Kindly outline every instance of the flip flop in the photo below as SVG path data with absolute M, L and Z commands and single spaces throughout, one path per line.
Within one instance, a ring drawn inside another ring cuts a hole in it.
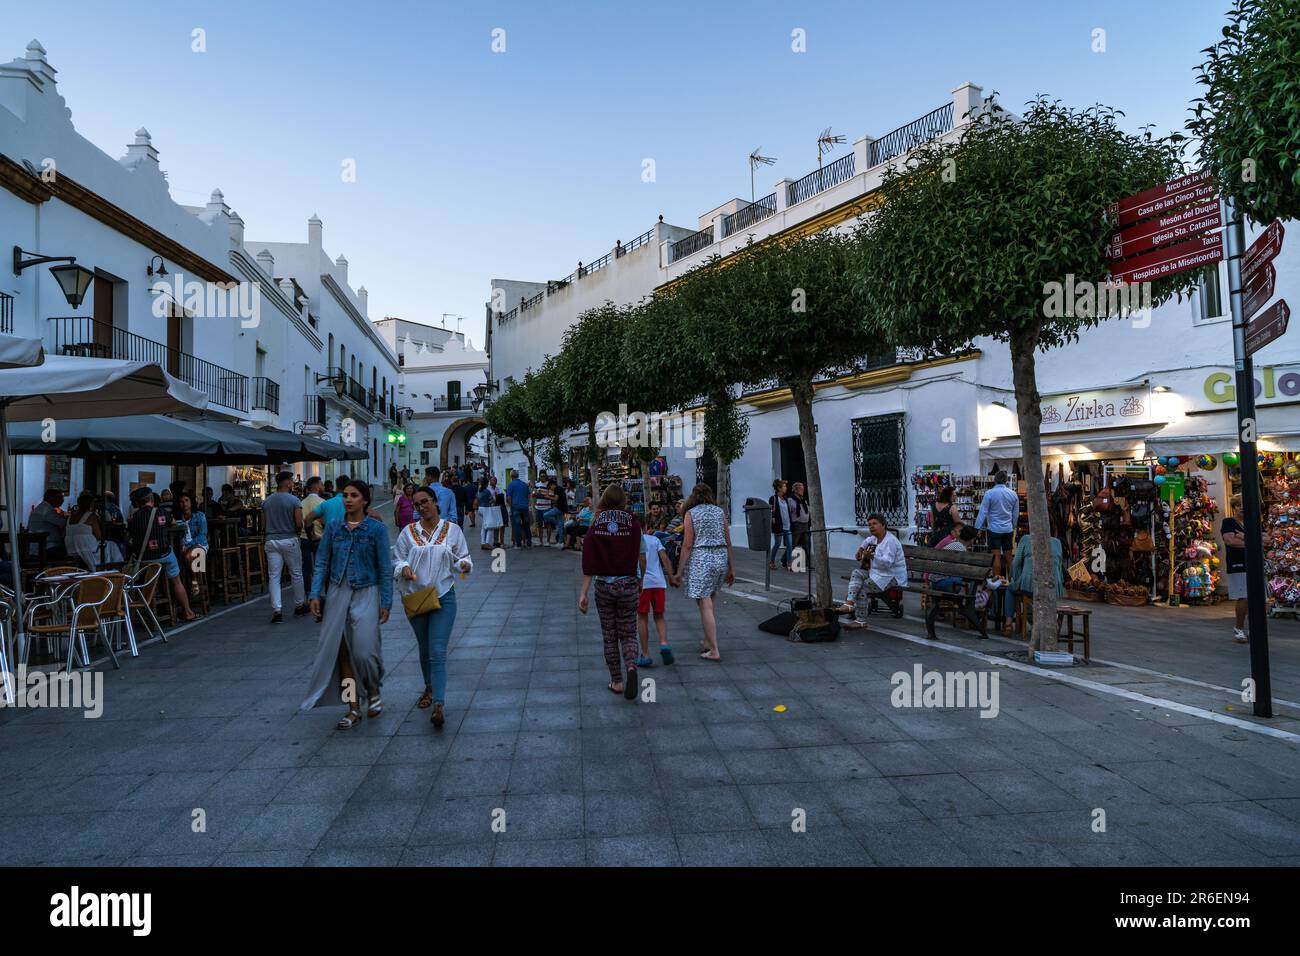
M 619 694 L 624 692 L 623 689 L 616 689 L 614 685 L 616 682 L 612 681 L 607 684 L 607 688 L 614 694 Z
M 721 660 L 720 656 L 716 657 L 712 656 L 708 652 L 700 654 L 701 659 L 713 662 L 720 662 Z

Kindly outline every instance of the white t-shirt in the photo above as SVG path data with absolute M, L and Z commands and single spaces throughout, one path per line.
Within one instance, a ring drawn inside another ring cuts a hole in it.
M 654 535 L 643 534 L 642 539 L 646 561 L 646 569 L 642 584 L 643 589 L 652 588 L 667 589 L 667 584 L 664 575 L 662 561 L 659 555 L 664 549 L 662 543 Z
M 878 541 L 870 534 L 864 540 L 864 544 L 876 544 L 869 572 L 870 579 L 880 588 L 887 588 L 893 582 L 899 585 L 905 585 L 908 579 L 904 554 L 901 544 L 892 532 L 887 532 L 883 540 Z

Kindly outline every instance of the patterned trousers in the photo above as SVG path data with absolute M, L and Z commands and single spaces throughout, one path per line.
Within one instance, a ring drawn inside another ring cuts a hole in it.
M 640 586 L 636 580 L 607 583 L 600 581 L 595 581 L 595 602 L 602 628 L 604 655 L 612 681 L 622 681 L 623 668 L 634 669 L 639 650 L 636 617 Z

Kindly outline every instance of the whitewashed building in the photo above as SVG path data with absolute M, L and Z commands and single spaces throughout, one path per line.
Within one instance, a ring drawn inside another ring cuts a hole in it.
M 428 465 L 443 468 L 486 459 L 485 423 L 474 406 L 475 388 L 487 382 L 488 356 L 484 350 L 475 348 L 464 333 L 394 317 L 386 317 L 373 323 L 380 335 L 397 356 L 400 370 L 396 401 L 402 412 L 402 431 L 406 437 L 405 447 L 399 448 L 398 467 L 409 466 L 412 475 L 422 474 Z
M 20 250 L 20 261 L 36 256 L 73 257 L 94 276 L 83 303 L 72 309 L 45 264 L 0 271 L 0 329 L 44 341 L 47 353 L 93 355 L 154 361 L 208 396 L 207 414 L 240 422 L 311 432 L 366 447 L 370 460 L 348 463 L 352 472 L 380 476 L 393 456 L 377 442 L 386 421 L 396 415 L 397 360 L 366 319 L 366 291 L 350 289 L 345 261 L 330 262 L 322 251 L 319 219 L 309 225 L 307 243 L 245 243 L 243 220 L 217 189 L 204 207 L 185 206 L 173 200 L 151 133 L 138 129 L 119 159 L 79 135 L 44 49 L 33 40 L 21 57 L 0 66 L 0 248 Z M 180 476 L 196 487 L 218 486 L 236 473 L 230 466 L 208 468 L 201 476 L 191 467 L 104 464 L 56 455 L 19 458 L 19 513 L 23 519 L 48 486 L 64 488 L 73 496 L 86 487 L 126 494 L 136 482 L 161 486 Z M 297 463 L 299 474 L 320 473 L 320 464 Z M 355 431 L 339 430 L 345 419 L 356 423 Z
M 1126 461 L 1161 454 L 1218 454 L 1234 446 L 1231 324 L 1228 318 L 1226 265 L 1206 268 L 1197 293 L 1133 319 L 1103 323 L 1069 347 L 1038 355 L 1038 382 L 1044 408 L 1043 453 L 1052 470 L 1069 461 Z M 982 339 L 962 354 L 935 358 L 897 352 L 870 357 L 855 374 L 817 382 L 814 406 L 826 518 L 829 527 L 862 527 L 869 513 L 880 511 L 905 535 L 915 530 L 911 475 L 922 469 L 940 469 L 959 475 L 986 474 L 1000 466 L 1013 469 L 1021 457 L 1008 346 Z M 876 205 L 884 171 L 918 141 L 955 135 L 981 105 L 983 89 L 967 82 L 953 91 L 949 102 L 881 137 L 860 136 L 844 155 L 796 180 L 781 179 L 771 194 L 754 202 L 732 199 L 702 214 L 693 232 L 656 227 L 653 289 L 671 284 L 710 255 L 729 256 L 752 239 L 851 228 Z M 489 311 L 491 377 L 502 386 L 557 346 L 578 312 L 608 299 L 631 304 L 648 293 L 644 278 L 634 282 L 589 297 L 578 283 L 581 302 L 568 309 L 545 284 L 509 289 Z M 797 417 L 789 391 L 775 382 L 742 397 L 751 429 L 746 452 L 731 465 L 733 537 L 743 541 L 742 503 L 748 496 L 767 500 L 774 477 L 802 480 L 804 469 Z M 1300 450 L 1300 338 L 1283 336 L 1256 355 L 1262 450 Z M 1277 294 L 1300 302 L 1300 248 L 1294 243 L 1277 258 Z M 712 457 L 690 458 L 685 449 L 669 448 L 670 472 L 682 475 L 687 488 L 697 478 L 716 482 Z M 831 535 L 830 544 L 836 556 L 850 557 L 857 543 L 848 535 Z M 1221 468 L 1205 474 L 1222 507 L 1228 492 Z

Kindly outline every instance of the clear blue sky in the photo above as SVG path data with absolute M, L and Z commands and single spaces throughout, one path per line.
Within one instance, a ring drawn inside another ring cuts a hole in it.
M 143 3 L 66 0 L 57 5 L 0 0 L 0 62 L 19 56 L 33 36 L 45 45 L 80 133 L 116 157 L 140 125 L 150 129 L 178 202 L 200 205 L 217 185 L 245 220 L 250 239 L 302 241 L 312 212 L 324 219 L 326 249 L 349 258 L 352 283 L 369 287 L 372 318 L 388 314 L 436 324 L 444 312 L 459 314 L 478 345 L 490 278 L 555 279 L 649 228 L 658 214 L 682 226 L 731 197 L 749 195 L 748 153 L 758 145 L 779 163 L 760 172 L 759 196 L 781 177 L 797 178 L 816 167 L 815 137 L 827 125 L 848 137 L 878 136 L 946 102 L 953 88 L 969 79 L 1014 108 L 1038 92 L 1081 106 L 1099 101 L 1125 110 L 1130 127 L 1182 128 L 1202 48 L 1215 41 L 1230 0 L 1019 0 L 961 3 L 938 0 L 829 2 L 637 2 L 401 3 L 286 0 Z M 191 53 L 191 30 L 206 29 L 207 53 Z M 791 52 L 793 29 L 806 30 L 807 53 Z M 342 182 L 341 162 L 357 162 L 357 183 Z M 506 52 L 491 52 L 493 29 L 505 29 Z M 656 182 L 641 182 L 645 157 L 656 162 Z M 1106 52 L 1092 52 L 1095 28 L 1106 30 Z

